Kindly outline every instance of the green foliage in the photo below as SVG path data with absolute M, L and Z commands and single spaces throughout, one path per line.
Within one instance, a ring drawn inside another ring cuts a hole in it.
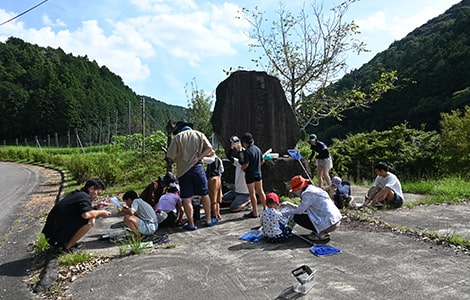
M 86 155 L 78 154 L 74 154 L 76 155 L 72 155 L 69 162 L 66 166 L 68 170 L 73 177 L 77 182 L 79 184 L 85 183 L 92 175 L 91 166 L 87 156 Z
M 123 256 L 137 254 L 141 253 L 147 247 L 143 241 L 143 237 L 137 237 L 133 234 L 124 240 L 120 242 L 119 250 L 120 254 L 120 256 Z
M 113 137 L 112 141 L 111 146 L 114 151 L 142 151 L 142 134 L 131 134 L 133 135 L 121 136 L 117 136 Z M 166 134 L 158 129 L 156 132 L 149 136 L 145 137 L 145 152 L 157 152 L 161 151 L 166 148 L 167 138 Z
M 59 256 L 58 259 L 59 264 L 65 266 L 74 266 L 81 263 L 91 262 L 94 258 L 94 256 L 90 253 L 86 251 L 77 251 L 79 252 L 69 253 L 65 253 Z
M 89 164 L 92 167 L 91 172 L 93 176 L 101 179 L 108 185 L 113 185 L 118 182 L 122 180 L 123 176 L 122 162 L 118 154 L 112 153 L 95 153 L 92 155 L 88 156 Z
M 212 96 L 208 96 L 203 90 L 198 90 L 195 80 L 191 84 L 191 91 L 185 90 L 188 98 L 188 103 L 190 120 L 194 123 L 194 129 L 202 132 L 208 137 L 212 136 L 213 132 L 212 126 L 210 122 L 211 116 L 211 109 L 213 102 Z M 187 90 L 188 86 L 187 84 L 186 88 Z
M 165 130 L 166 123 L 173 119 L 180 119 L 185 116 L 186 110 L 180 106 L 169 105 L 148 97 L 138 97 L 129 87 L 125 85 L 120 77 L 113 73 L 105 66 L 100 66 L 94 61 L 90 61 L 87 56 L 77 57 L 65 53 L 60 49 L 45 48 L 27 43 L 18 38 L 11 37 L 4 43 L 0 43 L 0 140 L 13 144 L 22 143 L 27 146 L 27 141 L 37 141 L 42 144 L 77 146 L 76 132 L 84 145 L 105 144 L 112 135 L 128 134 L 132 132 L 142 132 L 142 101 L 145 101 L 145 132 L 152 132 L 156 130 Z
M 441 129 L 441 139 L 440 154 L 442 158 L 442 163 L 441 167 L 448 173 L 453 173 L 457 174 L 470 175 L 470 106 L 465 106 L 464 111 L 456 110 L 449 113 L 445 113 L 441 114 L 442 119 L 440 123 Z
M 34 253 L 38 255 L 44 254 L 50 247 L 50 246 L 45 237 L 43 233 L 39 233 L 37 236 L 36 240 L 34 243 Z
M 349 135 L 345 140 L 333 139 L 333 143 L 330 148 L 334 161 L 334 169 L 337 174 L 351 180 L 360 181 L 366 179 L 374 178 L 373 165 L 379 161 L 385 161 L 390 167 L 402 180 L 406 178 L 410 179 L 436 175 L 438 174 L 437 168 L 438 160 L 435 149 L 439 146 L 439 135 L 435 132 L 427 132 L 409 128 L 406 123 L 401 125 L 395 126 L 390 130 L 381 132 L 373 131 L 370 133 L 362 133 L 354 135 Z
M 374 80 L 376 69 L 397 70 L 397 77 L 408 81 L 399 83 L 399 88 L 388 92 L 383 95 L 382 99 L 372 104 L 367 110 L 361 109 L 346 112 L 342 122 L 333 118 L 323 119 L 316 130 L 322 133 L 321 138 L 328 141 L 334 137 L 342 139 L 347 135 L 375 130 L 382 131 L 407 121 L 410 127 L 430 131 L 439 129 L 440 114 L 449 112 L 456 109 L 461 109 L 466 105 L 470 105 L 470 77 L 467 72 L 470 68 L 470 7 L 466 1 L 461 1 L 443 14 L 414 30 L 404 38 L 391 44 L 387 50 L 378 54 L 369 62 L 358 69 L 346 75 L 330 88 L 340 91 L 344 90 L 349 91 L 356 87 L 358 81 L 366 83 Z

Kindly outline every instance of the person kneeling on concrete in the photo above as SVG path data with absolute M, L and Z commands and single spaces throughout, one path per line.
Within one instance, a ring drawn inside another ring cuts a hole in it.
M 126 225 L 130 228 L 137 237 L 139 237 L 142 235 L 151 235 L 155 233 L 158 228 L 158 219 L 156 214 L 152 206 L 140 198 L 139 199 L 136 192 L 132 190 L 126 192 L 123 196 L 123 200 L 127 206 L 123 208 L 124 215 L 124 221 Z
M 90 230 L 95 223 L 96 217 L 107 217 L 111 215 L 109 211 L 101 209 L 107 204 L 101 201 L 97 206 L 93 207 L 92 202 L 97 199 L 99 195 L 105 188 L 105 184 L 98 178 L 92 178 L 87 181 L 81 190 L 75 190 L 56 203 L 49 213 L 47 217 L 45 225 L 42 231 L 48 243 L 52 246 L 61 248 L 67 251 L 72 251 L 78 249 L 81 245 L 78 241 Z
M 312 231 L 312 239 L 320 241 L 329 241 L 329 233 L 335 230 L 339 227 L 342 217 L 341 213 L 329 196 L 327 192 L 321 188 L 313 185 L 309 179 L 306 179 L 299 175 L 296 175 L 290 181 L 291 188 L 290 192 L 301 198 L 300 204 L 298 206 L 289 202 L 283 202 L 281 205 L 281 211 L 284 217 L 294 215 L 294 219 L 295 223 Z

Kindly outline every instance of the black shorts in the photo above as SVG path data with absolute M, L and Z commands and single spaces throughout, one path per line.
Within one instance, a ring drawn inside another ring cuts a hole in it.
M 46 236 L 46 239 L 51 246 L 60 247 L 64 247 L 70 240 L 77 231 L 82 227 L 88 223 L 88 219 L 79 218 L 73 219 L 53 234 L 49 236 Z

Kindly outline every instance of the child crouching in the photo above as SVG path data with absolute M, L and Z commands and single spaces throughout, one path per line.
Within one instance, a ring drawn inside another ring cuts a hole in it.
M 266 201 L 267 209 L 263 211 L 261 218 L 261 224 L 264 236 L 267 242 L 274 243 L 278 243 L 288 239 L 289 236 L 293 230 L 287 225 L 288 219 L 282 216 L 281 212 L 278 211 L 279 203 L 279 196 L 275 193 L 268 193 L 266 196 Z

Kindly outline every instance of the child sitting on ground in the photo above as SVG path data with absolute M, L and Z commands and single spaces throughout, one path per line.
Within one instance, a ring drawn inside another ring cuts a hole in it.
M 282 216 L 282 214 L 278 211 L 279 203 L 279 196 L 275 193 L 268 193 L 266 196 L 266 201 L 267 209 L 263 211 L 261 218 L 261 224 L 264 236 L 267 242 L 274 243 L 282 242 L 288 238 L 292 231 L 292 229 L 287 225 L 288 219 Z
M 353 198 L 351 195 L 351 185 L 349 181 L 343 180 L 339 177 L 335 176 L 331 181 L 331 185 L 322 187 L 329 195 L 334 202 L 337 208 L 341 209 L 347 206 L 353 207 Z
M 173 226 L 177 226 L 181 224 L 183 215 L 182 201 L 179 195 L 179 188 L 178 184 L 174 183 L 170 183 L 167 189 L 165 194 L 161 196 L 159 201 L 157 205 L 157 212 L 161 211 L 166 212 L 167 216 L 164 221 L 159 224 L 160 227 Z

